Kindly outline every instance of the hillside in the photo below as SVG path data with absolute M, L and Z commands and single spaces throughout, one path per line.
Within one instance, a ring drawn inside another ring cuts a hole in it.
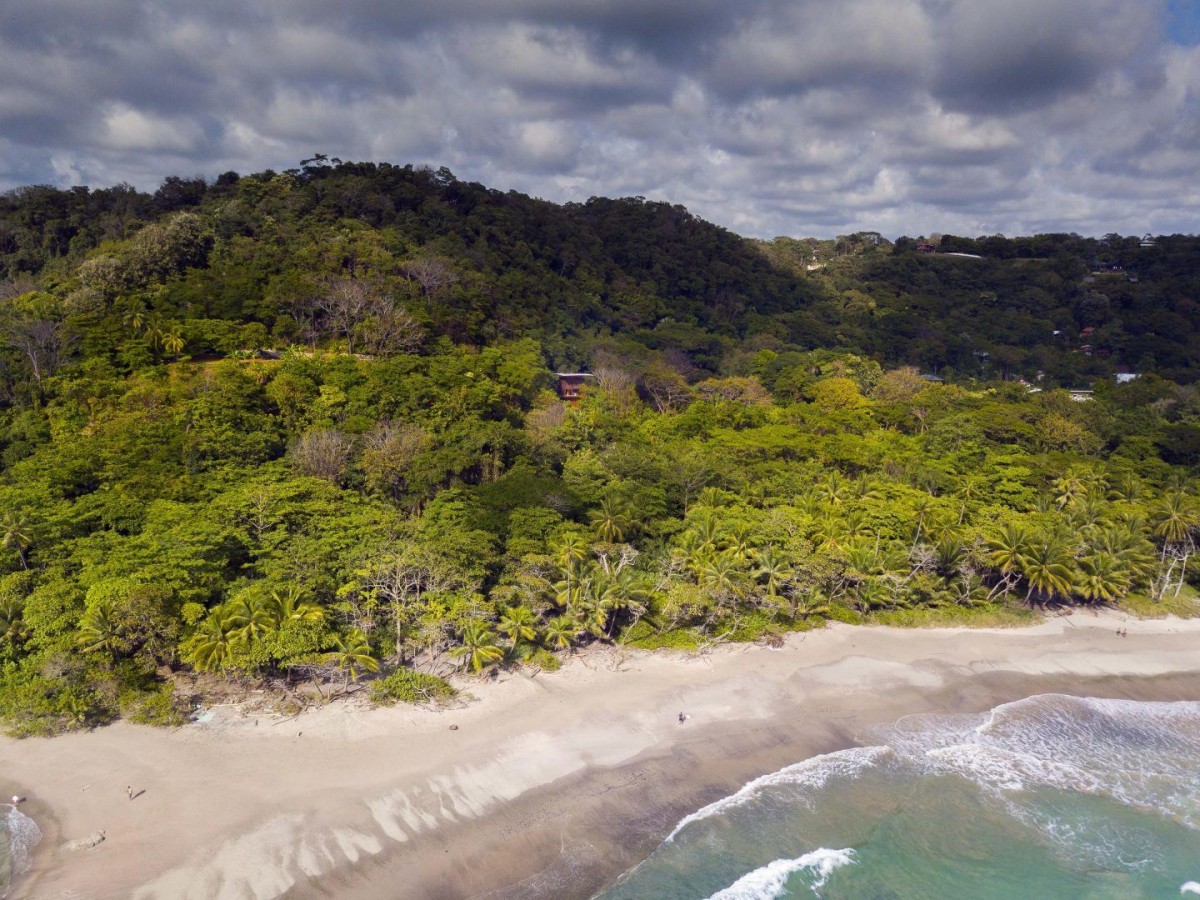
M 557 664 L 555 654 L 592 641 L 681 647 L 772 637 L 827 621 L 1017 621 L 1043 605 L 1082 603 L 1189 612 L 1194 594 L 1200 425 L 1194 305 L 1197 239 L 1040 238 L 887 242 L 869 233 L 822 241 L 749 242 L 673 206 L 632 198 L 562 206 L 457 181 L 450 173 L 372 164 L 335 164 L 205 182 L 169 179 L 158 192 L 25 189 L 0 199 L 0 718 L 17 734 L 47 733 L 112 720 L 178 722 L 190 701 L 235 684 L 351 686 L 365 676 L 378 702 L 443 697 L 448 670 Z M 555 396 L 553 370 L 586 367 L 598 376 L 575 405 Z M 1088 403 L 1057 388 L 1095 385 Z M 1121 385 L 1109 377 L 1120 366 L 1142 376 Z

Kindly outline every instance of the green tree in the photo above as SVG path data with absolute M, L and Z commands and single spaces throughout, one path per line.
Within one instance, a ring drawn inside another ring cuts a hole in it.
M 599 509 L 592 512 L 592 523 L 599 539 L 608 543 L 618 543 L 624 541 L 632 530 L 633 522 L 628 504 L 615 496 L 609 495 L 602 499 Z
M 495 642 L 496 636 L 482 621 L 472 620 L 465 625 L 461 634 L 461 644 L 451 650 L 451 655 L 463 661 L 464 665 L 477 674 L 487 667 L 502 659 L 504 655 L 503 650 Z
M 497 628 L 508 639 L 511 650 L 515 650 L 520 643 L 527 642 L 532 643 L 536 638 L 537 634 L 535 613 L 527 606 L 517 606 L 508 609 L 501 615 Z
M 27 523 L 22 517 L 9 511 L 0 520 L 0 546 L 16 550 L 22 569 L 28 569 L 26 551 L 32 544 Z
M 1026 602 L 1031 602 L 1034 597 L 1050 599 L 1069 596 L 1074 580 L 1069 550 L 1060 543 L 1051 539 L 1035 540 L 1021 559 L 1021 573 L 1027 584 Z
M 356 681 L 361 672 L 377 672 L 381 665 L 374 655 L 366 636 L 360 629 L 352 628 L 348 632 L 334 636 L 334 647 L 326 656 L 329 662 L 345 674 L 344 687 L 348 688 L 352 681 Z

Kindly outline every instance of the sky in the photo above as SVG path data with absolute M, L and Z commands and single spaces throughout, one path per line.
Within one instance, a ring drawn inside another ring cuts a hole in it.
M 0 0 L 0 191 L 26 184 L 109 186 L 123 181 L 151 191 L 165 178 L 290 168 L 317 153 L 353 160 L 448 166 L 459 178 L 560 202 L 633 195 L 669 201 L 743 235 L 832 236 L 864 229 L 886 234 L 1185 233 L 1200 233 L 1200 0 L 256 0 Z

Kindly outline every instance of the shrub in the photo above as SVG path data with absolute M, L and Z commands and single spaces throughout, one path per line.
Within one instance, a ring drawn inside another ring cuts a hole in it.
M 377 705 L 391 705 L 399 701 L 414 704 L 437 702 L 449 699 L 456 694 L 455 689 L 442 678 L 408 669 L 402 668 L 374 681 L 371 686 L 370 700 Z
M 543 648 L 539 648 L 530 654 L 526 661 L 528 665 L 536 666 L 542 670 L 547 671 L 555 671 L 559 669 L 560 665 L 559 659 L 551 652 Z
M 175 727 L 183 724 L 187 719 L 186 708 L 182 701 L 175 695 L 173 685 L 163 684 L 156 691 L 131 693 L 121 698 L 121 715 L 133 723 L 164 727 Z

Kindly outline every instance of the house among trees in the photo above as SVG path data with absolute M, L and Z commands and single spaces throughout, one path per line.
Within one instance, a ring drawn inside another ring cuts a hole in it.
M 1156 246 L 1156 240 L 1152 234 L 1147 233 L 1147 234 L 1143 236 L 1139 244 L 1140 248 L 1152 248 Z
M 595 380 L 596 376 L 589 373 L 561 373 L 556 373 L 557 378 L 556 391 L 561 399 L 568 402 L 576 402 L 582 397 L 584 386 L 589 379 Z

